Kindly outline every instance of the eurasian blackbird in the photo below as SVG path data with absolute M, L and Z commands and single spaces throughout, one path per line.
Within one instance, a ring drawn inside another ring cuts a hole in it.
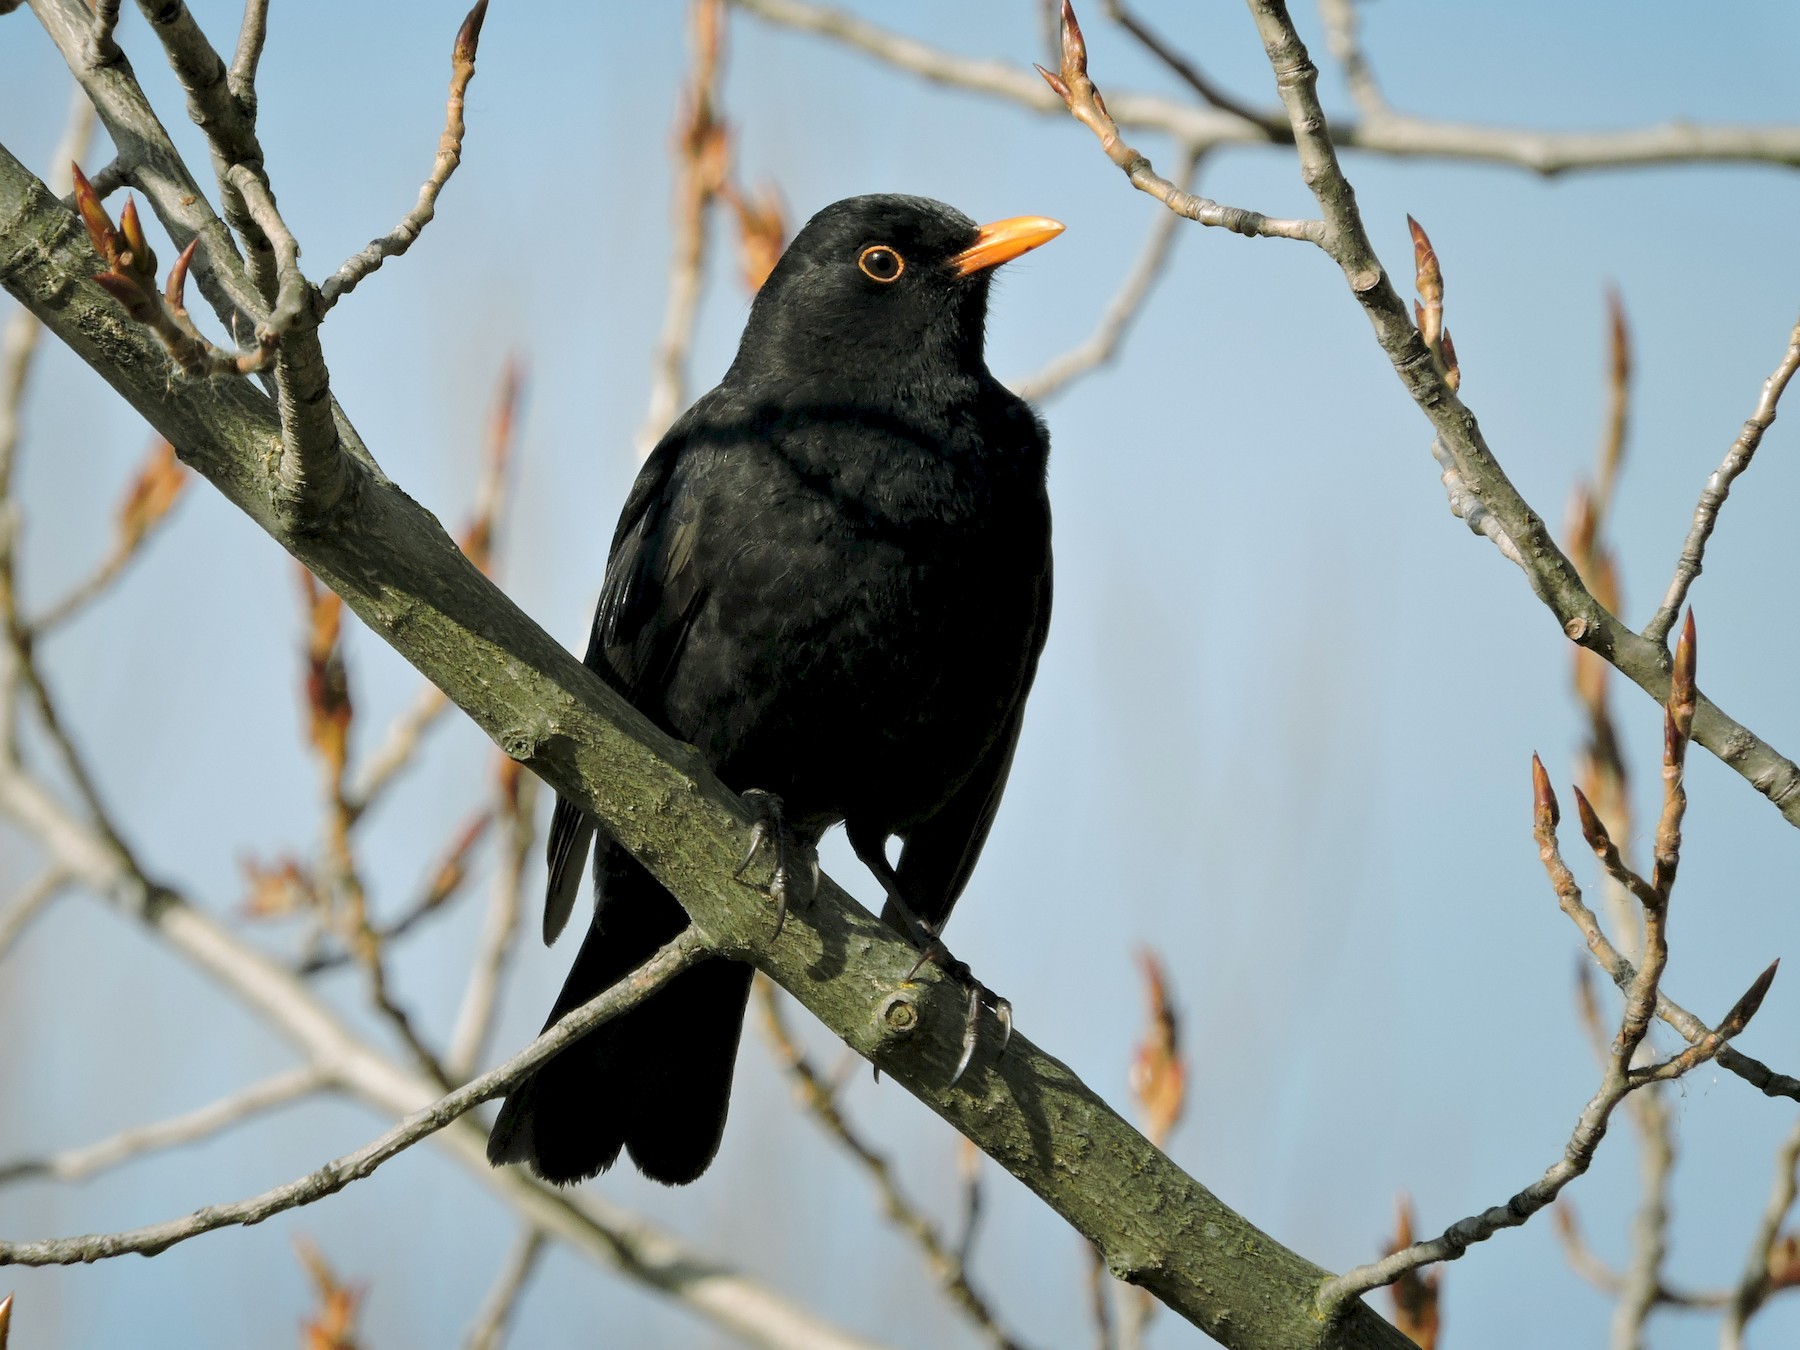
M 799 232 L 755 298 L 736 358 L 722 381 L 678 419 L 642 467 L 616 527 L 585 663 L 659 726 L 698 748 L 721 779 L 768 814 L 786 880 L 788 847 L 809 851 L 836 822 L 889 895 L 883 917 L 980 991 L 936 940 L 983 847 L 1007 777 L 1050 614 L 1051 566 L 1046 429 L 1031 409 L 992 377 L 983 358 L 990 269 L 1060 234 L 1060 223 L 1034 216 L 980 226 L 942 203 L 905 195 L 870 195 L 827 206 Z M 624 1147 L 643 1174 L 670 1185 L 700 1177 L 719 1149 L 752 967 L 712 957 L 565 1050 L 507 1098 L 488 1142 L 493 1163 L 525 1161 L 547 1181 L 574 1182 L 609 1168 Z M 596 845 L 594 918 L 549 1020 L 553 1022 L 632 971 L 689 923 L 681 905 L 576 805 L 561 799 L 552 818 L 544 935 L 551 942 L 570 916 L 589 844 Z M 885 856 L 890 836 L 904 841 L 896 867 Z

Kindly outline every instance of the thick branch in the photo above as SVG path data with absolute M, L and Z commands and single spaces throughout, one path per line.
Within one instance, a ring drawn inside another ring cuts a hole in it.
M 1256 1229 L 1179 1169 L 1065 1068 L 1019 1035 L 997 1063 L 981 1059 L 951 1088 L 964 1018 L 961 991 L 934 971 L 909 985 L 915 950 L 830 882 L 809 908 L 790 917 L 780 941 L 770 944 L 773 914 L 733 873 L 751 840 L 752 814 L 708 772 L 694 751 L 661 734 L 509 602 L 464 556 L 429 513 L 373 473 L 361 471 L 330 532 L 297 531 L 272 505 L 266 455 L 277 425 L 270 402 L 243 380 L 170 385 L 160 374 L 152 338 L 130 325 L 91 280 L 95 259 L 73 218 L 15 159 L 0 151 L 0 281 L 150 420 L 199 471 L 345 599 L 370 627 L 432 679 L 504 750 L 597 817 L 684 904 L 709 947 L 755 963 L 814 1012 L 836 1034 L 986 1150 L 1104 1251 L 1115 1274 L 1145 1287 L 1228 1346 L 1277 1348 L 1403 1346 L 1397 1332 L 1360 1305 L 1330 1327 L 1317 1318 L 1313 1295 L 1326 1274 Z

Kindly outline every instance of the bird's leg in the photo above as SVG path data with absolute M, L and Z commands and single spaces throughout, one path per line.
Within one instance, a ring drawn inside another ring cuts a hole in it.
M 969 999 L 960 1055 L 949 1085 L 955 1086 L 970 1065 L 978 1042 L 981 1009 L 984 1005 L 992 1010 L 1003 1031 L 999 1054 L 1004 1054 L 1012 1033 L 1012 1008 L 1010 1002 L 975 979 L 969 966 L 953 956 L 938 935 L 938 928 L 918 915 L 906 898 L 898 876 L 885 855 L 886 836 L 875 836 L 851 827 L 847 831 L 853 850 L 884 888 L 892 915 L 898 918 L 920 954 L 905 980 L 912 982 L 927 962 L 935 964 L 950 978 L 967 989 Z
M 773 846 L 774 864 L 769 885 L 761 889 L 777 903 L 776 925 L 769 941 L 779 938 L 787 917 L 795 860 L 803 863 L 809 879 L 805 900 L 809 902 L 816 893 L 820 877 L 820 867 L 816 851 L 799 840 L 785 825 L 782 800 L 778 795 L 758 789 L 750 789 L 741 794 L 756 816 L 750 846 L 732 875 L 738 880 L 763 849 Z

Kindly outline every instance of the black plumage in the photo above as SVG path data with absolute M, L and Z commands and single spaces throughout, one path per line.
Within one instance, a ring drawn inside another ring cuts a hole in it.
M 884 918 L 915 936 L 893 899 L 899 898 L 935 934 L 969 879 L 1004 787 L 1050 614 L 1051 569 L 1046 430 L 1032 411 L 990 375 L 982 351 L 991 268 L 1060 232 L 1055 222 L 1025 217 L 980 229 L 957 211 L 923 198 L 883 195 L 848 199 L 819 212 L 796 237 L 756 297 L 736 359 L 722 381 L 674 424 L 640 471 L 615 533 L 585 663 L 667 732 L 696 746 L 728 786 L 777 795 L 789 836 L 806 848 L 837 822 L 891 895 Z M 721 1135 L 752 968 L 713 957 L 565 1051 L 507 1099 L 489 1141 L 491 1160 L 528 1162 L 545 1179 L 573 1182 L 607 1168 L 624 1147 L 644 1174 L 673 1185 L 695 1179 L 713 1160 Z M 576 806 L 559 799 L 550 834 L 545 936 L 551 941 L 569 916 L 589 846 L 595 844 L 596 913 L 550 1020 L 578 1006 L 637 966 L 688 923 L 680 905 Z M 904 842 L 895 868 L 884 855 L 890 835 Z

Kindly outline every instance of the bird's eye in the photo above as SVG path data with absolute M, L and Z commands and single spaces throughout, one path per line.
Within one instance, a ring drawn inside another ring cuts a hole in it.
M 905 267 L 904 260 L 896 251 L 886 245 L 873 245 L 864 249 L 859 256 L 858 264 L 861 271 L 873 280 L 884 284 L 893 282 L 899 278 Z

